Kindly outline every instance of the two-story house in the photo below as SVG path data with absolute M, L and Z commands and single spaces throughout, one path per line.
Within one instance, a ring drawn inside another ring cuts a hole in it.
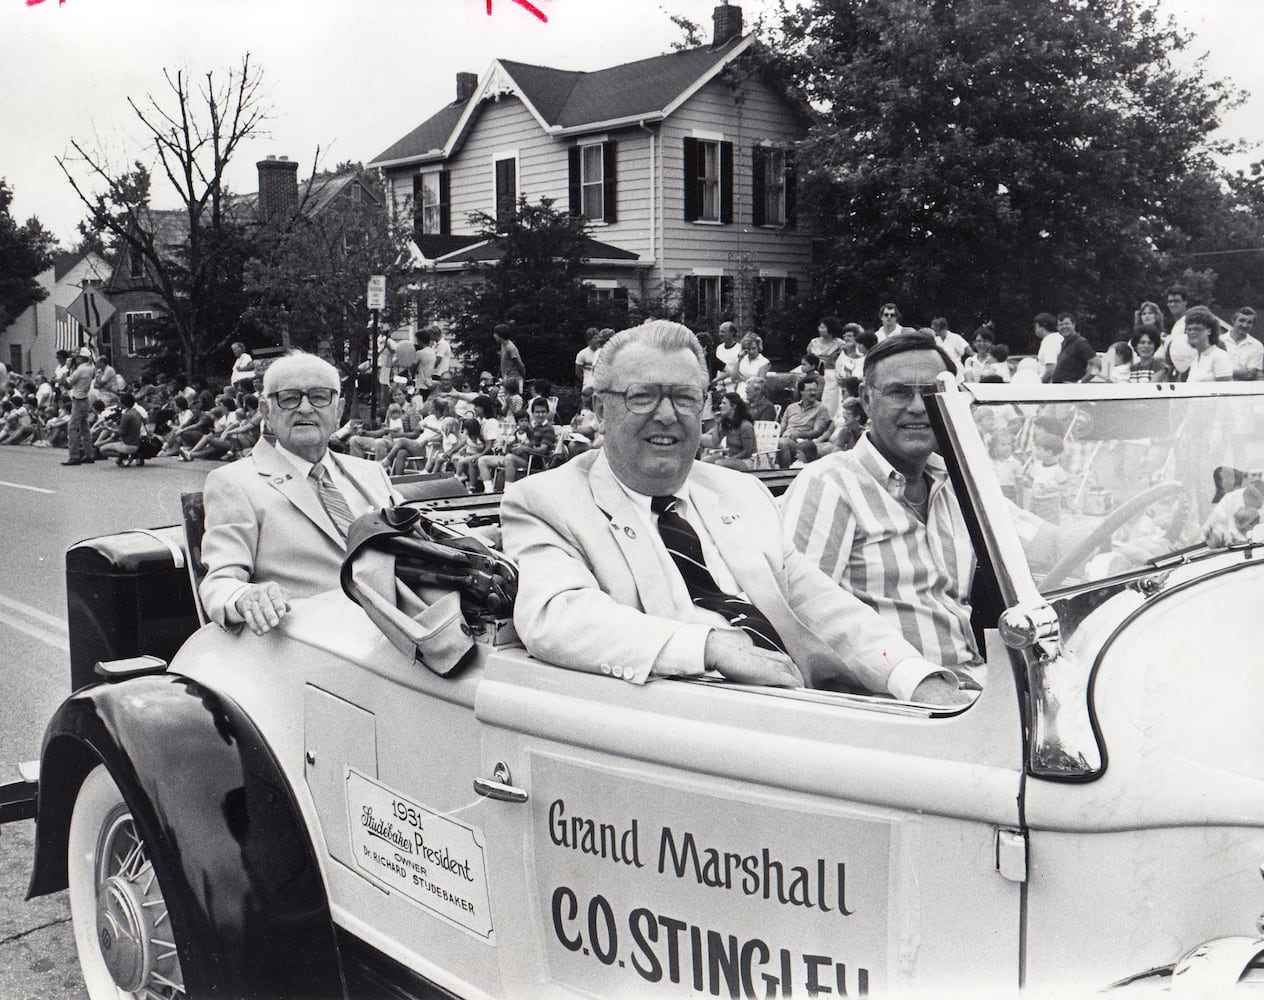
M 51 376 L 57 365 L 56 350 L 72 350 L 86 342 L 86 336 L 67 309 L 85 288 L 98 288 L 104 284 L 110 273 L 110 266 L 102 256 L 92 251 L 84 253 L 65 252 L 56 254 L 52 265 L 35 279 L 49 293 L 42 301 L 29 307 L 0 333 L 0 358 L 12 372 L 42 371 Z
M 250 226 L 270 226 L 297 210 L 314 216 L 342 199 L 380 204 L 379 196 L 358 170 L 331 174 L 319 174 L 302 182 L 298 181 L 298 162 L 282 156 L 270 156 L 257 162 L 258 191 L 227 197 L 227 210 L 237 221 Z M 148 364 L 154 343 L 147 324 L 167 309 L 150 265 L 144 257 L 124 247 L 103 289 L 117 312 L 101 331 L 97 347 L 108 352 L 115 367 L 129 382 L 138 377 Z M 141 210 L 139 224 L 152 234 L 158 254 L 174 256 L 180 253 L 189 235 L 189 222 L 186 210 L 162 210 L 145 207 Z
M 503 217 L 522 195 L 534 202 L 543 196 L 590 220 L 592 239 L 585 276 L 595 294 L 639 301 L 669 298 L 687 321 L 714 320 L 724 309 L 749 325 L 764 308 L 779 308 L 809 275 L 813 235 L 796 219 L 795 145 L 808 128 L 808 109 L 764 77 L 753 49 L 755 36 L 742 34 L 742 9 L 726 2 L 715 8 L 713 43 L 587 73 L 496 59 L 480 80 L 470 73 L 457 74 L 457 97 L 367 164 L 381 169 L 394 218 L 412 212 L 420 258 L 437 275 L 461 272 L 473 262 L 497 260 L 495 242 L 481 241 L 471 212 Z

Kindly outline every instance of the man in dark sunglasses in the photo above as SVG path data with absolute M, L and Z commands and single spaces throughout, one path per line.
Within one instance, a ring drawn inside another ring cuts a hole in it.
M 249 457 L 211 472 L 204 487 L 205 526 L 202 553 L 207 572 L 199 591 L 208 616 L 223 627 L 233 629 L 244 626 L 261 635 L 278 625 L 292 599 L 338 589 L 347 527 L 356 516 L 391 503 L 396 498 L 381 464 L 330 452 L 327 445 L 339 422 L 343 406 L 337 369 L 315 356 L 296 351 L 275 361 L 265 372 L 260 406 L 266 428 L 276 440 L 259 439 Z

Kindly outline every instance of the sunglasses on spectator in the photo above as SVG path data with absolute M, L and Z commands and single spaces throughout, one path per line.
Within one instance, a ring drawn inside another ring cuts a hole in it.
M 313 407 L 320 409 L 327 407 L 339 396 L 338 390 L 324 387 L 318 387 L 306 390 L 287 389 L 272 393 L 271 396 L 282 410 L 297 410 L 301 404 L 302 400 L 305 396 Z
M 665 385 L 646 383 L 632 383 L 625 390 L 603 389 L 597 390 L 600 394 L 623 397 L 625 409 L 634 414 L 646 414 L 654 411 L 663 398 L 668 398 L 677 412 L 682 414 L 695 415 L 702 411 L 704 397 L 701 388 L 693 385 Z

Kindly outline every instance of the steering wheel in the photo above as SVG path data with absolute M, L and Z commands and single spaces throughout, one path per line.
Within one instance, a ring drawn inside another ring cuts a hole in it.
M 1141 514 L 1152 505 L 1162 499 L 1180 492 L 1184 489 L 1184 484 L 1174 481 L 1167 481 L 1144 489 L 1118 506 L 1108 515 L 1082 540 L 1056 562 L 1045 575 L 1040 587 L 1042 591 L 1056 589 L 1074 569 L 1107 544 L 1115 531 Z

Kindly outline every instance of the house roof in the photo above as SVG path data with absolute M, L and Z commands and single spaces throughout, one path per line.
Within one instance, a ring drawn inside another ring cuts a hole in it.
M 105 259 L 93 250 L 81 252 L 68 251 L 55 253 L 53 262 L 54 274 L 54 281 L 59 282 L 81 262 L 89 258 L 95 257 L 103 272 L 108 273 L 109 266 Z
M 399 165 L 414 160 L 438 158 L 451 154 L 477 103 L 507 88 L 515 91 L 547 131 L 576 130 L 622 120 L 667 116 L 679 102 L 750 45 L 754 36 L 737 36 L 719 47 L 701 46 L 593 71 L 573 71 L 506 60 L 495 60 L 470 100 L 451 103 L 371 160 L 369 166 Z

